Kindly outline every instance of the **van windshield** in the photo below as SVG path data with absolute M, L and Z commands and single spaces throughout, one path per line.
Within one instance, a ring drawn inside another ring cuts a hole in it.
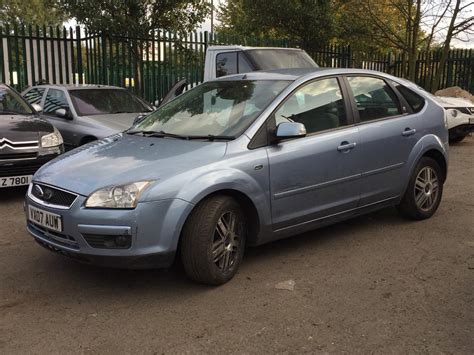
M 222 136 L 235 138 L 243 132 L 290 82 L 277 80 L 235 80 L 231 81 L 217 81 L 204 83 L 186 92 L 160 108 L 134 127 L 132 132 L 156 132 L 184 136 L 189 138 L 206 136 Z
M 318 66 L 308 54 L 304 50 L 284 49 L 252 49 L 245 51 L 260 70 L 269 70 L 290 68 L 317 68 Z

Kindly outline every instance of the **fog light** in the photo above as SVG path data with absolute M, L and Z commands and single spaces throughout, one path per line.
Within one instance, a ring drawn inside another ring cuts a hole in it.
M 131 247 L 132 241 L 132 235 L 103 235 L 87 234 L 83 234 L 83 236 L 86 241 L 92 248 L 107 249 L 127 249 Z
M 126 236 L 120 235 L 122 236 L 117 236 L 115 239 L 115 244 L 119 247 L 128 247 L 129 245 L 129 240 L 130 238 Z

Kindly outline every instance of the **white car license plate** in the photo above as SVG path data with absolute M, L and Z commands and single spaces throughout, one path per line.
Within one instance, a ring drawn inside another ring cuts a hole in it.
M 32 175 L 21 175 L 23 176 L 2 177 L 0 177 L 0 188 L 18 186 L 30 185 L 29 184 L 32 180 Z
M 43 227 L 57 232 L 62 232 L 62 216 L 48 212 L 41 209 L 35 208 L 37 207 L 28 206 L 28 217 L 30 221 Z

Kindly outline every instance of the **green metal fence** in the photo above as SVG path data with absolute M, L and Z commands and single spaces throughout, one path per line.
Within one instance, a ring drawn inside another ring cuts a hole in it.
M 40 81 L 59 84 L 105 84 L 125 87 L 150 101 L 163 97 L 172 84 L 181 79 L 186 79 L 193 87 L 202 81 L 206 46 L 218 44 L 236 44 L 252 46 L 264 46 L 285 47 L 292 46 L 286 40 L 272 40 L 261 38 L 235 37 L 199 32 L 181 34 L 158 30 L 147 38 L 140 38 L 129 35 L 108 35 L 97 33 L 91 33 L 78 27 L 69 28 L 10 25 L 0 26 L 0 81 L 12 85 L 19 91 Z M 401 54 L 390 54 L 384 55 L 353 52 L 350 46 L 330 45 L 309 53 L 320 66 L 333 67 L 357 67 L 382 71 L 405 77 L 407 62 Z M 442 71 L 441 87 L 457 85 L 474 93 L 474 52 L 470 50 L 452 50 Z M 434 51 L 429 53 L 419 53 L 417 63 L 417 83 L 429 90 L 441 53 Z

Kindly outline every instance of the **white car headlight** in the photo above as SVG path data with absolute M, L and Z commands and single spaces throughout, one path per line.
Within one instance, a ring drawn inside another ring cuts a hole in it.
M 150 185 L 153 181 L 141 181 L 127 184 L 108 187 L 93 192 L 87 199 L 85 203 L 85 207 L 90 208 L 135 208 L 138 202 L 140 196 L 146 187 Z
M 41 137 L 41 147 L 45 148 L 56 147 L 62 144 L 63 144 L 63 139 L 59 131 L 55 128 L 54 127 L 54 131 L 51 133 Z

